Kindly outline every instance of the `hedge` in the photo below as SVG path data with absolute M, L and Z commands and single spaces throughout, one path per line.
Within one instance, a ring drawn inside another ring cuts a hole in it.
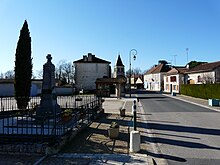
M 181 85 L 181 89 L 180 93 L 186 95 L 198 98 L 207 99 L 211 99 L 209 98 L 216 99 L 220 99 L 220 84 L 186 84 L 184 85 L 185 84 Z

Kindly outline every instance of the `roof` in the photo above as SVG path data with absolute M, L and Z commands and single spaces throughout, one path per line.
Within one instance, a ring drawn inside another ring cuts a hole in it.
M 97 57 L 94 57 L 96 56 L 91 54 L 93 53 L 88 53 L 88 56 L 84 55 L 82 59 L 74 61 L 74 63 L 106 63 L 110 64 L 111 62 L 101 59 Z
M 185 68 L 181 67 L 175 67 L 173 68 L 169 71 L 167 73 L 168 75 L 177 74 L 183 74 L 189 70 L 190 69 L 183 67 Z
M 220 61 L 216 61 L 218 62 L 206 63 L 204 63 L 199 65 L 195 67 L 190 69 L 187 73 L 191 73 L 202 72 L 211 71 L 217 68 L 218 67 L 220 67 Z
M 157 66 L 153 66 L 152 68 L 148 70 L 145 74 L 151 74 L 156 67 Z
M 168 65 L 162 64 L 158 64 L 160 65 L 154 66 L 144 74 L 152 74 L 164 72 L 168 72 L 170 70 L 170 66 Z
M 121 59 L 120 55 L 118 55 L 118 57 L 117 61 L 116 66 L 124 66 Z

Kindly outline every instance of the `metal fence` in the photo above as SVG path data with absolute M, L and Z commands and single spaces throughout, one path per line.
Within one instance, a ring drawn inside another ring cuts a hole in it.
M 86 124 L 87 125 L 93 120 L 95 116 L 102 108 L 102 103 L 101 98 L 93 95 L 88 96 L 61 96 L 57 97 L 57 101 L 61 108 L 61 112 L 57 113 L 51 117 L 45 115 L 40 117 L 36 115 L 36 107 L 38 107 L 40 103 L 40 97 L 31 97 L 31 98 L 26 109 L 20 111 L 17 107 L 15 97 L 0 98 L 0 139 L 1 139 L 0 143 L 23 142 L 48 142 L 61 137 L 70 131 L 79 127 Z

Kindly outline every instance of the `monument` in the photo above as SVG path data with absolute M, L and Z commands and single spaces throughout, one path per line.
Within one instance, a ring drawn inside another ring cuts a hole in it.
M 57 103 L 57 98 L 55 88 L 55 68 L 54 63 L 53 65 L 51 61 L 52 59 L 51 54 L 46 55 L 47 61 L 44 65 L 43 68 L 43 81 L 42 86 L 41 99 L 39 107 L 37 109 L 36 113 L 37 117 L 51 117 L 55 115 L 60 112 L 60 107 Z

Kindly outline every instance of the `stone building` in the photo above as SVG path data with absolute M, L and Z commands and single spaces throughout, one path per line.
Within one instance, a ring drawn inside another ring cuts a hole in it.
M 110 64 L 111 62 L 95 57 L 96 56 L 91 54 L 93 53 L 88 53 L 88 55 L 84 55 L 82 59 L 78 60 L 73 62 L 75 69 L 75 83 L 76 91 L 82 90 L 94 90 L 96 89 L 96 85 L 95 83 L 97 78 L 104 78 L 102 77 L 110 78 L 111 76 L 111 69 Z
M 116 78 L 118 81 L 119 82 L 115 84 L 116 89 L 116 93 L 115 91 L 117 97 L 125 96 L 125 81 L 126 83 L 125 73 L 124 66 L 121 59 L 120 55 L 118 55 L 118 58 L 116 64 L 114 68 L 113 78 Z

